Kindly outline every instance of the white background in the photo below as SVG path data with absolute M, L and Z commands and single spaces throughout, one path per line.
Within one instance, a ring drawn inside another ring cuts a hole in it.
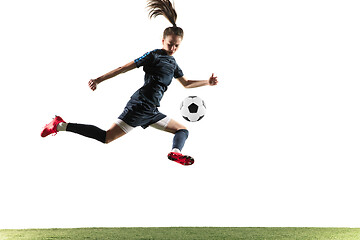
M 171 148 L 173 135 L 158 130 L 138 128 L 126 136 L 108 145 L 70 133 L 60 133 L 54 137 L 40 138 L 41 129 L 56 114 L 62 116 L 66 121 L 93 124 L 107 130 L 122 111 L 131 94 L 143 84 L 143 71 L 138 69 L 107 81 L 93 93 L 87 86 L 88 81 L 133 60 L 148 51 L 161 47 L 162 30 L 171 25 L 163 18 L 148 20 L 145 0 L 133 1 L 116 0 L 0 1 L 1 36 L 0 41 L 1 110 L 0 127 L 1 144 L 0 161 L 0 228 L 120 227 L 137 226 L 282 226 L 359 227 L 360 95 L 360 18 L 358 1 L 322 1 L 318 0 L 286 1 L 177 0 L 178 23 L 185 31 L 184 41 L 174 57 L 189 79 L 206 79 L 214 72 L 219 78 L 219 86 L 186 90 L 175 80 L 163 98 L 161 111 L 189 127 L 190 135 L 183 152 L 195 156 L 195 165 L 186 167 L 168 161 L 166 156 Z M 179 107 L 181 100 L 189 95 L 197 95 L 204 99 L 208 107 L 207 115 L 199 123 L 188 123 L 180 116 Z

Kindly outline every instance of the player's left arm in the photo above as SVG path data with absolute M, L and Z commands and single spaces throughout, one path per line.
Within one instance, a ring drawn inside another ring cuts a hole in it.
M 214 72 L 208 80 L 189 80 L 184 76 L 176 79 L 186 88 L 194 88 L 204 86 L 214 86 L 218 84 L 217 76 L 214 76 Z

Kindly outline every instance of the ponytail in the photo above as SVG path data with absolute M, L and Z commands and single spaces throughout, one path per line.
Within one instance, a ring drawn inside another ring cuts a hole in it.
M 184 34 L 182 29 L 176 25 L 177 15 L 176 11 L 172 4 L 169 0 L 148 0 L 148 4 L 147 7 L 149 10 L 149 18 L 154 18 L 160 15 L 163 15 L 173 26 L 165 29 L 163 34 L 163 38 L 167 37 L 166 36 L 174 34 L 174 35 L 179 36 L 180 36 L 182 39 Z

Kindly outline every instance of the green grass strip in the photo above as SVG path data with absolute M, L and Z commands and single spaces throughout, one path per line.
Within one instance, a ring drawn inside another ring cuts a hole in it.
M 87 228 L 65 229 L 35 229 L 13 230 L 0 230 L 0 240 L 52 240 L 56 239 L 87 240 L 110 240 L 119 239 L 124 240 L 128 239 L 133 240 L 160 240 L 164 239 L 179 240 L 185 239 L 198 240 L 224 239 L 249 240 L 334 240 L 360 240 L 360 228 L 244 228 L 222 227 L 165 227 L 163 228 Z

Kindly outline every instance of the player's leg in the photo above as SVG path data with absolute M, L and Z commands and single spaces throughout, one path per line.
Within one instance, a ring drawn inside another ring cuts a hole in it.
M 66 123 L 61 117 L 57 116 L 49 123 L 45 126 L 41 134 L 42 137 L 46 137 L 52 133 L 56 134 L 60 131 L 66 131 L 76 133 L 83 136 L 97 140 L 103 143 L 109 143 L 120 137 L 124 135 L 128 132 L 134 128 L 126 124 L 126 123 L 119 119 L 114 123 L 108 131 L 105 131 L 97 127 L 92 125 L 73 123 Z
M 172 119 L 171 118 L 165 129 L 165 131 L 169 132 L 174 134 L 172 150 L 172 152 L 181 152 L 181 151 L 184 146 L 186 140 L 187 140 L 189 133 L 189 132 L 186 128 L 186 127 Z
M 106 143 L 106 131 L 103 130 L 93 125 L 74 123 L 61 123 L 57 128 L 58 131 L 65 131 L 74 133 L 90 138 L 94 139 L 103 143 Z
M 166 117 L 151 125 L 150 126 L 160 130 L 175 134 L 175 132 L 181 129 L 186 129 L 186 127 L 172 119 L 166 116 Z
M 189 133 L 185 126 L 168 117 L 166 117 L 151 125 L 150 126 L 154 127 L 154 128 L 174 134 L 173 145 L 173 152 L 181 152 Z
M 106 135 L 106 143 L 109 143 L 123 136 L 135 128 L 131 126 L 126 123 L 122 120 L 121 119 L 117 119 L 107 132 Z
M 181 151 L 188 137 L 189 133 L 185 126 L 168 117 L 166 117 L 151 125 L 151 126 L 157 129 L 165 131 L 174 134 L 172 149 L 172 151 L 168 154 L 168 158 L 171 160 L 175 161 L 183 165 L 190 165 L 194 163 L 194 159 L 192 157 L 185 155 L 181 155 Z
M 106 137 L 105 142 L 106 144 L 111 142 L 125 135 L 127 133 L 119 127 L 115 122 L 109 129 L 106 133 Z

